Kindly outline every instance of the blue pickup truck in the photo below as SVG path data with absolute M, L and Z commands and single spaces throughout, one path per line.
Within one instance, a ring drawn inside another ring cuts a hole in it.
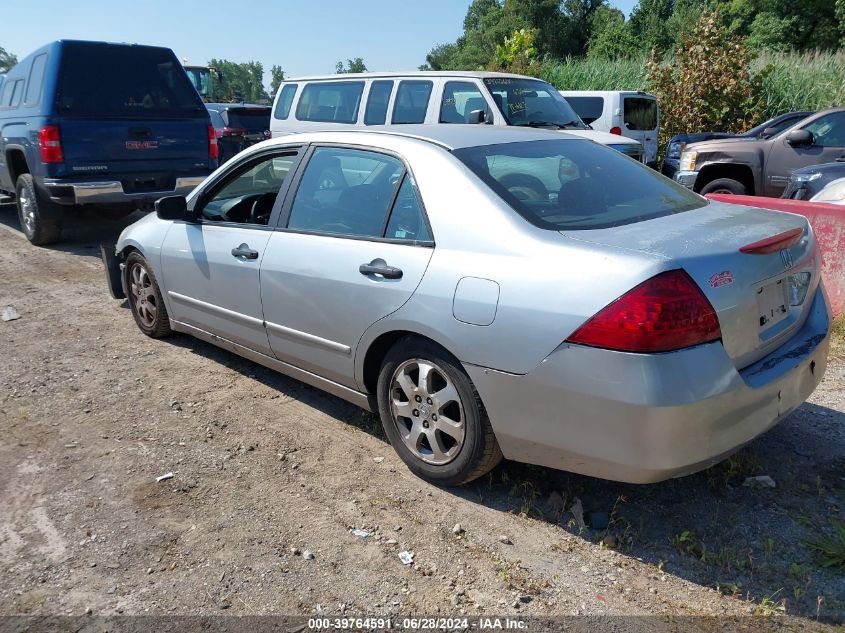
M 0 88 L 0 193 L 15 197 L 22 230 L 31 243 L 42 246 L 59 240 L 67 209 L 89 205 L 118 213 L 151 206 L 158 197 L 188 193 L 218 166 L 218 146 L 207 110 L 174 53 L 168 48 L 99 42 L 59 40 L 32 52 L 8 72 Z

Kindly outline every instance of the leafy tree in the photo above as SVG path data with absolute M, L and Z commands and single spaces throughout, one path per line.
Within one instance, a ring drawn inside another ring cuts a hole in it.
M 270 91 L 271 95 L 275 95 L 281 83 L 285 77 L 285 73 L 281 66 L 273 65 L 271 68 L 271 80 Z
M 0 73 L 5 73 L 18 63 L 18 59 L 16 55 L 9 53 L 4 49 L 0 46 Z
M 263 84 L 263 77 L 264 73 L 262 63 L 253 61 L 242 63 L 238 63 L 223 59 L 213 59 L 208 62 L 208 65 L 218 70 L 222 76 L 220 83 L 220 92 L 224 100 L 232 101 L 269 102 L 269 97 Z
M 763 31 L 766 25 L 776 29 L 776 33 L 785 38 L 785 47 L 801 50 L 832 50 L 838 48 L 840 42 L 839 21 L 837 17 L 837 0 L 714 0 L 725 22 L 734 35 L 747 36 L 754 34 L 754 22 L 761 16 L 768 13 L 759 24 L 756 30 L 759 41 L 764 41 L 768 37 Z
M 496 70 L 504 70 L 515 73 L 530 75 L 539 73 L 539 64 L 537 60 L 537 50 L 534 45 L 535 31 L 527 29 L 520 29 L 505 39 L 504 43 L 497 46 L 496 51 L 496 59 L 492 66 Z
M 674 38 L 668 27 L 668 22 L 672 15 L 674 7 L 674 0 L 641 0 L 632 12 L 630 20 L 631 29 L 635 37 L 640 41 L 643 48 L 648 51 L 655 49 L 662 53 L 669 49 L 675 43 Z
M 713 129 L 739 132 L 751 127 L 762 109 L 760 78 L 752 78 L 748 70 L 752 57 L 743 38 L 731 36 L 717 12 L 705 11 L 689 35 L 683 37 L 671 62 L 665 63 L 655 50 L 647 64 L 649 86 L 661 102 L 661 145 L 677 132 L 695 132 Z
M 591 58 L 613 60 L 630 58 L 633 54 L 639 52 L 640 47 L 631 29 L 630 23 L 625 21 L 624 15 L 620 10 L 606 6 L 602 6 L 593 13 L 591 20 L 591 30 L 592 34 L 588 43 L 587 55 Z
M 345 67 L 342 61 L 337 61 L 335 72 L 339 74 L 352 73 L 358 73 L 367 72 L 367 68 L 362 57 L 357 57 L 353 59 L 347 59 L 347 67 Z

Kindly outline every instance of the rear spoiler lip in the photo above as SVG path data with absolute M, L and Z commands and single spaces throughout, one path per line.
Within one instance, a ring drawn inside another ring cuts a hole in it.
M 740 247 L 740 252 L 748 254 L 770 254 L 788 248 L 798 242 L 804 236 L 805 228 L 798 227 L 744 246 Z

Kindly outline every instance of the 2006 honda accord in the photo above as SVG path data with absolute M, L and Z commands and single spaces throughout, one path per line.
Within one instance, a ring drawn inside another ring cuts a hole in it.
M 379 413 L 389 441 L 414 474 L 435 483 L 455 486 L 483 475 L 503 457 L 614 480 L 652 482 L 706 468 L 776 424 L 809 397 L 825 372 L 830 314 L 820 275 L 820 256 L 810 225 L 800 216 L 707 201 L 615 151 L 559 132 L 445 125 L 384 130 L 307 133 L 270 140 L 246 150 L 210 176 L 189 197 L 160 199 L 156 212 L 128 227 L 105 256 L 112 294 L 126 297 L 138 327 L 152 338 L 184 331 Z

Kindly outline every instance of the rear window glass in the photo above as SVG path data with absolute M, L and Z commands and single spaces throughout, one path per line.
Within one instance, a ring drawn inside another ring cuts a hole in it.
M 14 81 L 13 86 L 14 90 L 12 94 L 11 103 L 11 107 L 16 107 L 21 103 L 24 87 L 24 80 L 22 79 Z
M 263 132 L 269 129 L 270 123 L 270 107 L 262 108 L 229 108 L 227 111 L 228 123 L 229 127 L 244 129 L 249 133 L 254 133 Z
M 13 81 L 8 81 L 3 89 L 2 96 L 0 96 L 0 107 L 6 107 L 10 106 L 13 92 L 14 92 L 15 82 Z
M 626 97 L 624 100 L 624 122 L 629 130 L 653 130 L 657 128 L 658 109 L 656 100 L 646 98 Z
M 283 87 L 276 106 L 274 113 L 275 118 L 283 120 L 288 118 L 292 104 L 298 85 L 296 84 L 286 84 Z
M 600 97 L 574 96 L 563 95 L 565 99 L 585 123 L 590 124 L 602 117 L 604 106 L 604 98 Z
M 356 123 L 364 86 L 364 81 L 348 81 L 346 82 L 322 82 L 305 84 L 296 109 L 296 119 L 305 121 L 345 123 Z
M 513 143 L 455 149 L 454 154 L 509 205 L 531 223 L 543 228 L 554 230 L 585 230 L 620 226 L 706 206 L 706 200 L 648 168 L 627 158 L 615 150 L 584 140 L 550 140 Z
M 31 69 L 24 103 L 28 106 L 35 105 L 39 102 L 41 97 L 45 66 L 47 57 L 46 53 L 36 56 L 33 61 Z
M 374 81 L 371 85 L 367 102 L 364 121 L 366 125 L 380 125 L 385 123 L 389 101 L 393 88 L 393 81 Z
M 433 85 L 431 81 L 423 80 L 409 80 L 400 82 L 394 105 L 392 119 L 393 124 L 412 124 L 424 122 L 429 100 Z
M 227 127 L 221 115 L 218 111 L 214 110 L 209 110 L 209 113 L 212 126 L 216 128 L 222 128 Z
M 200 115 L 206 111 L 200 98 L 174 54 L 169 49 L 137 46 L 69 44 L 64 45 L 56 99 L 58 113 L 71 116 L 134 119 L 177 118 Z

